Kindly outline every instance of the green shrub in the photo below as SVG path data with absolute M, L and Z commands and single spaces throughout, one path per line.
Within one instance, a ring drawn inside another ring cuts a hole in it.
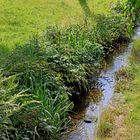
M 95 30 L 95 35 L 98 43 L 102 44 L 102 45 L 104 48 L 107 56 L 108 54 L 108 53 L 113 51 L 117 45 L 117 43 L 120 43 L 124 41 L 126 41 L 132 36 L 130 36 L 132 32 L 132 27 L 130 23 L 129 25 L 129 20 L 126 18 L 120 15 L 110 16 L 102 16 L 100 15 L 96 17 L 96 20 L 97 24 Z
M 140 8 L 140 4 L 139 0 L 127 0 L 126 6 L 124 8 L 124 14 L 127 16 L 134 22 L 138 21 L 139 17 Z

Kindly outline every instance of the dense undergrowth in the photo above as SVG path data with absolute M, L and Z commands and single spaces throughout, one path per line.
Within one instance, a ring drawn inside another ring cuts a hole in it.
M 104 15 L 98 15 L 94 16 L 95 22 L 89 21 L 82 25 L 72 25 L 66 28 L 60 28 L 56 26 L 49 26 L 41 36 L 36 35 L 23 45 L 17 46 L 13 51 L 9 53 L 7 58 L 3 58 L 1 63 L 2 73 L 5 78 L 6 78 L 12 75 L 16 75 L 15 83 L 19 83 L 17 87 L 10 85 L 19 92 L 25 90 L 27 95 L 30 97 L 21 100 L 13 96 L 11 96 L 11 102 L 8 97 L 7 102 L 9 103 L 13 102 L 20 109 L 10 110 L 10 113 L 5 124 L 7 126 L 1 134 L 4 137 L 8 139 L 27 139 L 52 140 L 60 138 L 60 133 L 66 130 L 70 121 L 68 117 L 68 112 L 74 107 L 70 100 L 71 98 L 79 98 L 79 96 L 87 94 L 91 87 L 90 86 L 94 83 L 102 63 L 103 59 L 117 47 L 117 44 L 123 41 L 127 41 L 130 37 L 134 23 L 130 19 L 132 17 L 127 17 L 119 13 L 120 14 L 106 16 Z M 0 84 L 0 91 L 3 91 L 3 86 Z M 26 107 L 21 105 L 27 102 Z M 11 122 L 12 128 L 8 127 Z M 5 93 L 10 96 L 9 91 Z M 3 102 L 5 97 L 1 96 Z M 13 95 L 14 91 L 12 89 L 11 94 Z M 2 123 L 0 127 L 4 127 Z M 19 94 L 14 94 L 18 96 Z

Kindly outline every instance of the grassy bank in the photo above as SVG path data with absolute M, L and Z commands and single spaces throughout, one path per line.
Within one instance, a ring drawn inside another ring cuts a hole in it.
M 118 83 L 116 88 L 117 96 L 120 96 L 118 100 L 112 104 L 109 108 L 103 115 L 99 129 L 98 136 L 97 140 L 119 140 L 117 139 L 124 140 L 139 140 L 140 138 L 140 118 L 139 116 L 140 112 L 139 108 L 140 108 L 139 102 L 140 102 L 140 56 L 140 38 L 139 38 L 132 44 L 134 45 L 131 56 L 130 57 L 130 64 L 129 68 L 121 70 L 117 75 Z M 123 102 L 120 101 L 123 99 Z

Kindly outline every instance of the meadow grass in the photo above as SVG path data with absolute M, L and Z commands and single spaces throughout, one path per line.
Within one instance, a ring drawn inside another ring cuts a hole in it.
M 29 37 L 33 34 L 35 34 L 42 33 L 45 28 L 49 25 L 52 24 L 62 26 L 66 26 L 71 24 L 82 23 L 85 19 L 85 12 L 83 7 L 86 5 L 90 10 L 92 14 L 111 14 L 111 10 L 110 12 L 111 6 L 117 0 L 112 0 L 110 3 L 110 0 L 94 0 L 96 1 L 90 0 L 86 1 L 86 0 L 47 0 L 32 0 L 28 1 L 22 0 L 13 0 L 15 1 L 7 0 L 1 0 L 0 3 L 0 46 L 8 47 L 12 48 L 13 47 L 17 44 L 22 44 L 29 39 Z M 81 5 L 80 1 L 85 1 L 85 5 Z

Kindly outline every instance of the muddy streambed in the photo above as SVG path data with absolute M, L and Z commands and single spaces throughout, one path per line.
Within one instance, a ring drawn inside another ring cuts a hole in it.
M 105 108 L 109 105 L 114 94 L 116 82 L 115 79 L 116 74 L 119 70 L 128 65 L 128 59 L 130 52 L 131 54 L 132 47 L 132 43 L 131 43 L 126 47 L 122 47 L 125 49 L 122 49 L 115 54 L 111 57 L 111 61 L 108 61 L 109 63 L 105 69 L 101 71 L 98 81 L 98 84 L 102 86 L 99 87 L 99 91 L 103 94 L 102 95 L 99 99 L 98 97 L 98 101 L 92 100 L 88 101 L 88 105 L 86 105 L 86 107 L 80 111 L 75 112 L 76 115 L 75 116 L 73 120 L 75 123 L 75 128 L 64 138 L 61 139 L 64 140 L 94 140 L 94 136 L 95 137 L 98 124 L 101 114 Z M 138 27 L 134 36 L 133 39 L 140 37 L 140 27 Z M 91 90 L 91 94 L 95 94 L 93 90 L 93 93 Z M 81 107 L 81 105 L 79 105 L 79 110 Z

